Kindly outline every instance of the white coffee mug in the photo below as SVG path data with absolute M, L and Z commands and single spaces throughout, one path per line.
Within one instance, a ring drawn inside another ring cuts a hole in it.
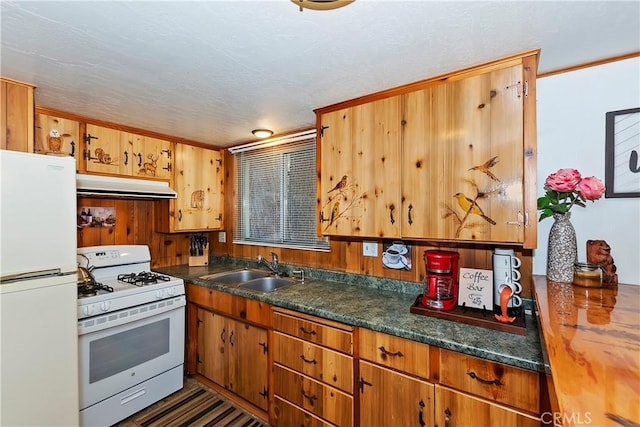
M 499 299 L 495 303 L 496 305 L 500 305 L 500 295 L 504 289 L 509 288 L 510 290 L 510 297 L 509 302 L 507 306 L 510 307 L 519 307 L 522 305 L 522 301 L 521 297 L 517 294 L 521 292 L 521 285 L 516 282 L 512 283 L 504 283 L 498 286 L 498 290 L 497 294 Z
M 515 269 L 514 270 L 508 269 L 500 269 L 502 268 L 496 269 L 494 268 L 493 272 L 494 274 L 494 284 L 497 285 L 507 282 L 512 282 L 521 280 L 521 274 L 519 270 Z
M 394 249 L 388 249 L 385 253 L 384 255 L 387 262 L 387 263 L 391 264 L 395 264 L 399 262 L 400 258 L 400 252 Z
M 499 268 L 518 269 L 521 265 L 521 260 L 515 256 L 513 249 L 498 249 L 498 248 L 494 250 L 493 261 L 493 265 L 494 269 Z

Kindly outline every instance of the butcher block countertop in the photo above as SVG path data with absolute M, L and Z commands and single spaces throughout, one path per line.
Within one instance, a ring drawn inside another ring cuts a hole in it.
M 535 296 L 538 307 L 539 319 L 563 425 L 622 426 L 640 426 L 640 286 L 621 284 L 613 288 L 584 288 L 570 284 L 547 281 L 546 276 L 534 276 Z

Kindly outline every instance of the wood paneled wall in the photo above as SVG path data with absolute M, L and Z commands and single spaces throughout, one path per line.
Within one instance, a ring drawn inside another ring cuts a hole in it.
M 373 239 L 331 238 L 331 252 L 320 252 L 247 245 L 232 244 L 234 201 L 233 179 L 235 168 L 234 158 L 226 149 L 224 153 L 225 171 L 225 206 L 224 229 L 227 234 L 225 243 L 218 242 L 218 231 L 205 233 L 211 242 L 210 255 L 227 256 L 253 260 L 260 254 L 268 258 L 271 252 L 277 253 L 281 262 L 286 264 L 409 281 L 422 282 L 425 272 L 423 256 L 425 250 L 438 248 L 460 252 L 460 267 L 492 269 L 492 252 L 495 246 L 483 244 L 460 244 L 436 242 L 404 241 L 412 246 L 412 271 L 385 269 L 381 261 L 382 245 L 390 241 L 378 241 L 378 257 L 366 257 L 362 255 L 363 241 L 377 241 Z M 188 264 L 190 233 L 165 234 L 153 231 L 154 211 L 160 202 L 139 200 L 84 198 L 78 198 L 78 207 L 114 207 L 116 211 L 116 223 L 114 227 L 78 229 L 78 247 L 98 245 L 125 244 L 147 244 L 150 248 L 153 267 Z M 521 270 L 522 275 L 523 296 L 532 296 L 532 251 L 514 247 L 515 251 L 522 260 Z

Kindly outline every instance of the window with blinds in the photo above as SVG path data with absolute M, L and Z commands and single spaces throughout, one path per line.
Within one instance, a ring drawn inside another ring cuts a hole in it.
M 239 244 L 247 244 L 317 250 L 329 250 L 329 241 L 316 235 L 316 146 L 315 132 L 299 138 L 292 138 L 290 142 L 280 142 L 276 145 L 265 144 L 232 151 L 236 157 L 236 172 L 235 183 L 237 198 L 237 204 L 235 208 L 233 242 Z

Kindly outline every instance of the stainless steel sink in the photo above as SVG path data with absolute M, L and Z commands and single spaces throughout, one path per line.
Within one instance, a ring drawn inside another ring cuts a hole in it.
M 270 292 L 290 286 L 296 283 L 296 279 L 292 279 L 277 277 L 270 276 L 255 279 L 248 281 L 239 285 L 239 288 L 241 288 L 258 292 Z
M 202 279 L 213 282 L 229 285 L 238 285 L 255 279 L 264 278 L 268 278 L 269 274 L 268 272 L 259 270 L 244 269 L 242 270 L 237 270 L 213 274 L 199 277 Z

